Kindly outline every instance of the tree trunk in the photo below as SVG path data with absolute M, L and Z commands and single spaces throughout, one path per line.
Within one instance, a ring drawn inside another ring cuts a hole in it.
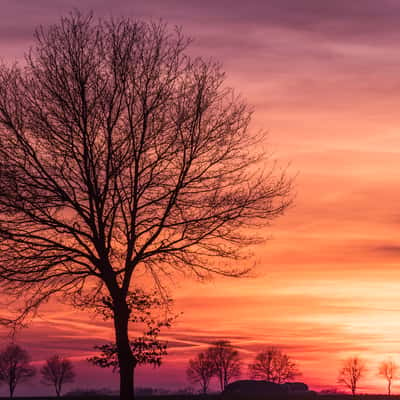
M 9 391 L 10 395 L 9 398 L 12 399 L 13 399 L 14 392 L 15 388 L 11 383 L 9 386 Z
M 137 364 L 137 363 L 135 359 L 134 363 L 132 375 L 132 382 L 133 394 L 135 398 L 135 372 Z
M 223 379 L 223 375 L 221 371 L 219 373 L 218 379 L 219 377 L 219 381 L 221 392 L 224 390 Z
M 129 308 L 125 300 L 123 300 L 114 305 L 114 320 L 116 343 L 118 356 L 120 379 L 120 400 L 134 400 L 134 375 L 135 361 L 131 350 L 128 332 L 128 326 L 130 314 Z
M 223 389 L 221 390 L 225 390 L 226 385 L 227 387 L 228 381 L 227 370 L 228 369 L 224 368 L 223 379 Z
M 202 392 L 204 395 L 207 394 L 207 385 L 208 387 L 206 380 L 203 380 L 202 383 Z
M 391 396 L 391 382 L 389 379 L 388 386 L 388 396 Z

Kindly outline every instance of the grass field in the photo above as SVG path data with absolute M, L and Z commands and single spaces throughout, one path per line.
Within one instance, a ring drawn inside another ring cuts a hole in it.
M 384 395 L 366 395 L 364 394 L 356 395 L 355 398 L 351 395 L 343 394 L 318 394 L 313 399 L 320 400 L 390 400 L 400 400 L 400 395 L 394 395 L 390 396 Z M 142 396 L 136 396 L 134 400 L 146 400 L 150 398 L 161 400 L 227 400 L 223 396 L 218 394 L 202 395 L 197 394 L 193 395 L 164 395 Z M 62 400 L 118 400 L 118 396 L 108 396 L 105 395 L 101 396 L 62 396 Z M 266 396 L 258 396 L 240 397 L 241 400 L 282 400 L 282 397 L 276 398 L 273 396 L 264 395 Z M 35 397 L 14 397 L 15 400 L 55 400 L 57 397 L 42 397 L 39 396 Z M 289 396 L 284 399 L 287 400 L 299 400 L 299 396 Z M 0 399 L 8 399 L 8 397 L 0 397 Z

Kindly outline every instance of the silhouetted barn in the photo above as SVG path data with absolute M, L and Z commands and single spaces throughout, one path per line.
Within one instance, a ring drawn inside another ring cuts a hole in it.
M 293 398 L 297 400 L 306 400 L 313 399 L 316 395 L 316 393 L 308 390 L 308 386 L 302 382 L 298 382 L 281 384 L 274 383 L 262 380 L 239 380 L 227 385 L 223 393 L 223 398 L 227 400 L 232 399 L 257 399 L 264 400 L 262 399 L 270 400 L 289 400 Z
M 250 396 L 258 398 L 262 398 L 268 396 L 275 398 L 282 398 L 282 399 L 287 397 L 287 389 L 282 385 L 270 382 L 259 380 L 241 380 L 228 384 L 223 392 L 223 397 L 228 399 L 235 398 L 245 398 L 246 396 Z
M 283 384 L 283 386 L 285 386 L 289 392 L 305 392 L 309 390 L 308 386 L 304 383 L 300 382 L 288 382 Z

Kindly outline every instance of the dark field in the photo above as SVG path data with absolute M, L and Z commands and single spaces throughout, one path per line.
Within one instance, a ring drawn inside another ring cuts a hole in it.
M 150 399 L 159 400 L 226 400 L 230 399 L 219 394 L 211 394 L 209 395 L 165 395 L 143 396 L 136 396 L 134 400 L 146 400 Z M 365 395 L 361 394 L 354 397 L 350 395 L 342 394 L 325 394 L 323 395 L 316 395 L 313 399 L 320 400 L 389 400 L 400 400 L 400 395 L 394 395 L 390 396 L 384 395 Z M 120 398 L 116 396 L 62 396 L 63 400 L 117 400 Z M 267 396 L 253 396 L 249 395 L 249 397 L 240 397 L 241 400 L 254 400 L 252 399 L 261 400 L 282 400 L 282 397 Z M 22 400 L 54 400 L 58 398 L 54 397 L 18 397 L 18 396 L 13 399 Z M 301 400 L 303 396 L 289 396 L 284 399 L 287 400 Z M 0 397 L 0 399 L 8 399 L 8 397 Z

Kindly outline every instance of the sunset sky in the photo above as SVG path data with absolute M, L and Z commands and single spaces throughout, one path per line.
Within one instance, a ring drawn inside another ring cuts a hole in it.
M 138 368 L 136 385 L 177 389 L 187 386 L 185 368 L 190 357 L 216 339 L 230 339 L 240 350 L 244 360 L 243 377 L 247 376 L 247 366 L 257 351 L 268 345 L 277 345 L 294 358 L 303 374 L 300 379 L 316 390 L 336 387 L 341 360 L 357 354 L 366 360 L 369 372 L 360 385 L 363 392 L 384 392 L 386 383 L 377 374 L 379 362 L 389 357 L 400 362 L 400 26 L 400 2 L 396 0 L 245 0 L 111 0 L 0 0 L 0 57 L 8 62 L 20 59 L 33 42 L 33 30 L 37 25 L 54 23 L 74 8 L 84 11 L 93 10 L 96 17 L 125 16 L 136 18 L 163 20 L 180 26 L 194 41 L 190 49 L 192 54 L 221 61 L 227 74 L 227 84 L 240 92 L 255 109 L 252 129 L 269 131 L 269 150 L 295 179 L 295 203 L 288 212 L 262 234 L 270 240 L 253 250 L 254 255 L 248 262 L 255 265 L 252 277 L 243 279 L 216 278 L 208 283 L 177 279 L 170 285 L 176 311 L 184 313 L 166 334 L 170 342 L 170 353 L 161 369 Z M 92 367 L 84 360 L 93 353 L 93 346 L 113 338 L 109 323 L 55 302 L 45 306 L 38 318 L 16 338 L 30 352 L 36 366 L 56 352 L 71 358 L 77 365 L 78 380 L 67 388 L 117 387 L 117 375 Z M 36 378 L 33 385 L 35 394 L 50 393 Z M 32 390 L 26 385 L 17 388 L 17 394 L 31 394 Z M 7 344 L 7 333 L 3 330 L 0 344 Z M 400 382 L 394 384 L 393 393 L 400 393 Z M 0 387 L 0 395 L 6 394 L 6 387 Z

